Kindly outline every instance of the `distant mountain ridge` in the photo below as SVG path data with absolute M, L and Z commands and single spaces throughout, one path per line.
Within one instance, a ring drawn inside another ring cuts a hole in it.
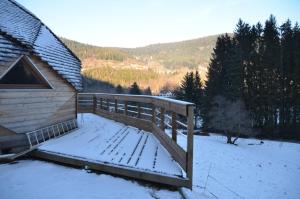
M 199 70 L 203 80 L 206 75 L 206 71 L 210 60 L 211 54 L 215 45 L 218 35 L 213 35 L 211 36 L 203 37 L 196 39 L 170 43 L 152 44 L 144 47 L 132 48 L 102 47 L 85 44 L 64 38 L 60 39 L 82 60 L 83 70 L 83 75 L 86 75 L 90 78 L 108 82 L 113 85 L 120 84 L 123 86 L 128 87 L 133 81 L 137 81 L 143 87 L 150 86 L 152 90 L 157 92 L 166 84 L 174 86 L 178 85 L 180 79 L 187 71 L 194 70 Z M 116 69 L 121 69 L 126 70 L 126 76 L 123 72 L 121 79 L 116 80 L 119 74 L 114 74 L 114 79 L 101 74 L 102 70 L 111 71 L 111 68 Z M 138 79 L 135 74 L 140 74 L 139 70 L 151 70 L 151 75 L 157 79 L 157 76 L 162 77 L 159 82 L 149 80 L 149 77 L 145 82 L 139 75 Z M 176 80 L 171 77 L 176 75 Z
M 147 65 L 151 61 L 156 61 L 163 66 L 168 69 L 174 69 L 182 67 L 187 67 L 193 69 L 197 68 L 198 66 L 202 67 L 206 67 L 208 65 L 211 53 L 215 45 L 216 40 L 219 35 L 213 35 L 211 36 L 203 37 L 196 39 L 189 40 L 177 42 L 152 44 L 144 47 L 132 48 L 105 47 L 101 47 L 82 43 L 64 38 L 61 38 L 64 43 L 83 61 L 86 59 L 109 60 L 120 61 L 124 61 L 127 59 L 132 59 L 138 63 L 142 62 Z

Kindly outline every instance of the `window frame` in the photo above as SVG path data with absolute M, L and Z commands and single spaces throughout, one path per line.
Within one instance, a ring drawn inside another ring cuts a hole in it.
M 36 66 L 33 62 L 29 57 L 25 55 L 22 55 L 16 59 L 8 68 L 0 77 L 0 80 L 10 71 L 14 68 L 19 61 L 23 59 L 30 65 L 24 67 L 28 67 L 29 70 L 31 70 L 33 76 L 40 81 L 44 83 L 42 84 L 1 84 L 0 82 L 0 89 L 41 89 L 45 89 L 49 90 L 50 89 L 54 89 L 54 88 L 50 82 L 47 79 Z

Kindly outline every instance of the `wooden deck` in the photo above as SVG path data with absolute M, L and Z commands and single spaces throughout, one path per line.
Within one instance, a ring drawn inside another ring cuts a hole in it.
M 79 129 L 67 135 L 47 141 L 41 145 L 38 149 L 32 152 L 33 156 L 49 160 L 81 167 L 87 167 L 90 169 L 152 182 L 160 183 L 180 187 L 185 187 L 192 188 L 193 170 L 193 136 L 194 104 L 187 102 L 152 96 L 99 93 L 81 93 L 77 95 L 77 111 L 79 114 L 78 119 Z M 178 127 L 187 131 L 187 146 L 184 150 L 177 142 Z M 171 130 L 171 137 L 166 132 L 166 127 Z
M 176 161 L 171 156 L 168 152 L 160 143 L 152 133 L 148 132 L 107 119 L 91 113 L 78 114 L 78 119 L 79 129 L 65 136 L 50 140 L 41 145 L 32 155 L 49 160 L 56 161 L 77 166 L 88 166 L 89 168 L 107 172 L 145 180 L 149 180 L 155 182 L 178 186 L 186 186 L 186 174 Z

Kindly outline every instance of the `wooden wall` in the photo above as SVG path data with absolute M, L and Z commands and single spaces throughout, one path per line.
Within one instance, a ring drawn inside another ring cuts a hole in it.
M 76 118 L 76 90 L 68 84 L 65 80 L 58 75 L 45 63 L 35 56 L 29 56 L 31 60 L 53 87 L 53 89 L 0 89 L 0 125 L 17 133 L 23 133 L 59 122 Z M 4 66 L 2 65 L 0 68 L 10 67 L 8 65 Z M 2 69 L 0 75 L 4 72 Z

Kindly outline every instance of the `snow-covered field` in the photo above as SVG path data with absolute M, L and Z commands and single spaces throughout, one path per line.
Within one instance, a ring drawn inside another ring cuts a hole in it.
M 250 139 L 238 139 L 237 146 L 225 144 L 226 138 L 218 135 L 210 136 L 194 136 L 194 183 L 192 195 L 196 198 L 200 198 L 203 193 L 211 198 L 279 198 L 277 199 L 288 198 L 295 199 L 300 198 L 300 144 L 271 141 L 265 141 L 260 145 L 260 140 Z M 14 164 L 4 164 L 0 165 L 0 199 L 20 198 L 24 199 L 35 198 L 53 198 L 57 199 L 62 198 L 160 198 L 181 198 L 179 192 L 175 191 L 157 188 L 133 181 L 111 176 L 111 175 L 90 173 L 84 170 L 76 169 L 35 160 L 21 160 Z M 185 135 L 179 135 L 178 140 L 181 145 L 185 145 Z
M 260 140 L 250 139 L 239 139 L 237 142 L 238 146 L 226 144 L 226 140 L 225 136 L 213 135 L 208 137 L 202 136 L 195 136 L 194 149 L 194 186 L 193 191 L 197 193 L 204 192 L 214 198 L 247 198 L 252 199 L 265 198 L 280 199 L 287 198 L 296 199 L 300 198 L 300 144 L 284 142 L 270 141 L 265 141 L 260 146 Z M 182 134 L 179 138 L 179 142 L 186 143 Z

